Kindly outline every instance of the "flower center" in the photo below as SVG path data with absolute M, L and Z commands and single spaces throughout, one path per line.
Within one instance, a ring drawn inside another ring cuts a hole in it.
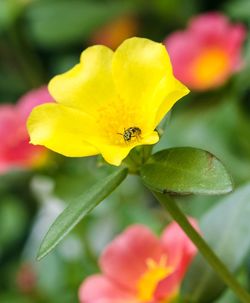
M 223 83 L 228 74 L 230 70 L 230 63 L 228 54 L 224 50 L 216 48 L 212 48 L 202 52 L 197 58 L 194 62 L 192 66 L 193 76 L 195 81 L 199 87 L 203 89 L 211 87 Z
M 147 263 L 147 270 L 141 277 L 138 282 L 137 287 L 137 296 L 140 301 L 145 302 L 153 300 L 153 296 L 159 282 L 165 278 L 170 274 L 172 273 L 173 269 L 170 267 L 166 265 L 167 261 L 167 258 L 165 254 L 164 257 L 163 255 L 158 263 L 156 262 L 152 259 L 148 259 L 146 263 Z
M 100 131 L 103 135 L 103 138 L 107 140 L 110 144 L 119 145 L 123 146 L 128 144 L 138 142 L 142 137 L 143 130 L 141 125 L 144 125 L 144 121 L 141 118 L 141 116 L 131 105 L 126 107 L 121 99 L 119 104 L 105 104 L 105 106 L 100 107 L 98 111 L 98 115 L 97 120 L 100 127 Z

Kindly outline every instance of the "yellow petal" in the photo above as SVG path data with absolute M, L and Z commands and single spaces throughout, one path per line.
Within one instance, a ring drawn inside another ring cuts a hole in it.
M 44 104 L 34 109 L 28 121 L 28 128 L 32 143 L 44 145 L 53 150 L 67 156 L 87 156 L 101 153 L 108 163 L 115 165 L 120 165 L 121 161 L 127 156 L 131 149 L 138 145 L 156 143 L 159 139 L 158 134 L 153 131 L 165 114 L 179 98 L 189 91 L 178 81 L 174 78 L 169 57 L 165 48 L 162 44 L 141 38 L 132 38 L 125 41 L 114 54 L 111 50 L 103 46 L 90 47 L 82 53 L 81 62 L 69 71 L 52 79 L 49 85 L 50 93 L 59 104 Z M 135 129 L 140 132 L 134 135 Z
M 86 141 L 92 134 L 95 129 L 95 125 L 92 118 L 80 111 L 54 103 L 47 103 L 34 108 L 28 120 L 27 125 L 30 136 L 31 143 L 35 145 L 43 145 L 54 151 L 69 157 L 74 157 L 95 155 L 99 153 L 97 149 Z
M 98 147 L 104 159 L 109 163 L 113 165 L 118 166 L 121 164 L 122 160 L 126 158 L 130 151 L 135 147 L 139 145 L 145 144 L 149 144 L 148 145 L 157 143 L 159 139 L 158 133 L 154 131 L 153 133 L 149 134 L 146 136 L 139 142 L 136 141 L 132 143 L 133 144 L 129 143 L 122 145 L 99 145 Z
M 96 108 L 103 102 L 110 102 L 116 98 L 116 94 L 112 76 L 111 66 L 112 66 L 113 51 L 104 46 L 98 45 L 87 48 L 84 52 L 82 52 L 80 63 L 67 72 L 57 76 L 52 79 L 49 84 L 49 91 L 56 101 L 62 104 L 72 107 L 82 109 L 86 112 L 90 112 L 95 113 Z
M 166 114 L 173 106 L 178 100 L 189 93 L 189 89 L 179 81 L 172 75 L 167 77 L 162 81 L 158 87 L 154 97 L 156 106 L 155 109 L 156 109 L 156 113 L 153 127 L 155 128 L 160 122 Z M 154 112 L 154 108 L 152 108 L 152 113 Z
M 147 39 L 135 37 L 125 40 L 115 52 L 113 58 L 113 74 L 115 83 L 121 97 L 125 99 L 130 104 L 132 103 L 134 106 L 146 108 L 149 106 L 148 102 L 152 102 L 152 98 L 159 83 L 167 75 L 172 73 L 172 69 L 169 57 L 164 45 L 152 41 Z

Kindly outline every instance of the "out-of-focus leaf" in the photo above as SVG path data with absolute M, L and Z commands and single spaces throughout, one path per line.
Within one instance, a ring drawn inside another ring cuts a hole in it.
M 9 68 L 3 64 L 5 59 L 3 55 L 1 59 L 0 80 L 0 104 L 12 101 L 16 101 L 20 96 L 23 93 L 28 90 L 27 84 L 25 83 L 25 79 L 18 74 L 17 70 L 13 69 L 14 68 Z M 1 52 L 1 45 L 0 48 L 0 56 L 2 55 Z
M 55 185 L 55 194 L 60 198 L 65 201 L 72 201 L 75 197 L 79 196 L 93 184 L 103 177 L 107 175 L 106 169 L 102 170 L 103 169 L 96 169 L 96 158 L 82 158 L 67 158 L 64 163 L 60 165 L 60 172 L 54 177 Z
M 198 12 L 198 4 L 196 0 L 184 1 L 186 0 L 173 1 L 159 0 L 155 0 L 150 3 L 152 7 L 156 12 L 156 14 L 162 18 L 168 27 L 171 23 L 178 26 L 182 25 L 183 26 L 184 26 L 189 18 L 190 18 Z
M 127 168 L 119 168 L 110 174 L 100 180 L 86 191 L 86 192 L 72 203 L 62 212 L 51 226 L 42 243 L 40 249 L 38 253 L 38 260 L 39 260 L 49 253 L 79 222 L 114 190 L 125 178 L 127 174 Z
M 239 97 L 241 97 L 242 92 L 243 92 L 250 89 L 250 37 L 249 32 L 248 30 L 248 35 L 244 44 L 244 49 L 243 47 L 242 55 L 244 62 L 244 63 L 241 70 L 234 76 L 235 80 L 235 90 L 237 90 L 237 100 L 239 103 Z M 248 19 L 250 23 L 250 12 L 249 14 L 249 18 Z
M 21 296 L 17 294 L 5 293 L 6 294 L 1 294 L 0 297 L 0 302 L 3 303 L 32 303 L 34 302 L 32 298 L 26 297 L 19 297 Z
M 250 226 L 249 222 L 250 214 L 250 183 L 238 189 L 232 194 L 224 199 L 205 214 L 200 221 L 200 226 L 205 239 L 229 269 L 230 271 L 235 272 L 246 258 L 250 250 Z M 200 255 L 199 255 L 192 264 L 186 277 L 183 290 L 185 295 L 193 302 L 209 303 L 216 299 L 223 290 L 225 286 L 221 280 Z
M 41 290 L 43 294 L 50 296 L 54 296 L 55 297 L 60 291 L 65 284 L 66 278 L 65 265 L 62 260 L 61 256 L 56 253 L 51 253 L 48 257 L 44 259 L 40 262 L 36 262 L 35 265 L 36 271 L 39 277 L 38 282 L 39 289 Z
M 232 189 L 232 183 L 230 177 L 222 163 L 213 155 L 206 151 L 190 147 L 178 147 L 160 151 L 153 155 L 141 169 L 141 176 L 144 183 L 150 189 L 157 192 L 182 195 L 189 194 L 221 194 L 230 192 Z
M 19 15 L 21 13 L 22 9 L 26 3 L 25 2 L 27 1 L 17 0 L 1 0 L 0 3 L 0 33 L 2 29 L 3 30 L 7 29 L 15 20 Z
M 226 2 L 226 4 L 225 9 L 229 15 L 233 17 L 234 18 L 247 21 L 249 22 L 250 18 L 250 1 L 248 0 L 232 0 L 228 2 Z
M 26 16 L 29 26 L 30 33 L 34 40 L 40 45 L 44 47 L 58 47 L 67 45 L 78 42 L 82 43 L 84 40 L 89 38 L 93 31 L 113 18 L 130 11 L 132 6 L 125 2 L 100 2 L 90 1 L 70 0 L 72 1 L 64 0 L 57 1 L 53 0 L 46 0 L 44 1 L 37 1 L 28 7 Z
M 1 198 L 0 209 L 0 256 L 1 254 L 1 250 L 5 249 L 5 245 L 7 247 L 14 242 L 19 239 L 20 235 L 22 235 L 26 226 L 27 215 L 22 205 L 23 201 L 18 200 L 14 197 L 7 196 Z

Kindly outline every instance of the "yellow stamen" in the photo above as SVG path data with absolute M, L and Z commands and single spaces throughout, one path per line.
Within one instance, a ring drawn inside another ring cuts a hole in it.
M 149 258 L 146 262 L 147 266 L 147 270 L 141 277 L 137 285 L 137 296 L 139 300 L 144 302 L 150 301 L 153 299 L 153 295 L 159 282 L 165 278 L 170 274 L 172 273 L 173 269 L 165 264 L 167 264 L 167 256 L 163 255 L 158 263 L 154 260 Z

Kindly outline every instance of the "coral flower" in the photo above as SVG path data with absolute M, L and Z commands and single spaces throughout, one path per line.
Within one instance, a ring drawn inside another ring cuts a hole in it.
M 131 38 L 124 41 L 115 52 L 105 46 L 100 45 L 89 47 L 82 53 L 80 63 L 64 74 L 54 77 L 49 84 L 49 91 L 58 103 L 52 104 L 46 104 L 36 107 L 33 111 L 28 121 L 28 128 L 32 143 L 43 145 L 66 156 L 77 157 L 101 154 L 108 163 L 115 165 L 119 165 L 133 147 L 143 144 L 154 144 L 159 140 L 158 133 L 154 130 L 163 117 L 171 108 L 177 100 L 190 91 L 173 76 L 171 64 L 166 49 L 162 44 L 141 38 Z
M 165 230 L 159 240 L 147 227 L 140 225 L 135 225 L 130 227 L 110 243 L 104 251 L 100 258 L 100 266 L 103 273 L 91 276 L 84 281 L 81 286 L 79 292 L 80 303 L 167 303 L 175 299 L 178 294 L 181 282 L 190 263 L 197 252 L 195 247 L 176 223 L 171 223 Z M 195 228 L 198 229 L 197 223 L 192 218 L 190 221 Z
M 138 25 L 136 19 L 131 16 L 122 16 L 105 25 L 94 33 L 91 40 L 92 44 L 102 44 L 107 46 L 113 49 L 117 48 L 124 40 L 135 35 L 137 35 L 136 34 L 138 30 Z
M 242 65 L 241 51 L 243 42 L 246 34 L 243 25 L 239 24 L 230 24 L 228 18 L 219 13 L 214 12 L 201 15 L 192 19 L 187 30 L 173 33 L 164 42 L 169 53 L 173 66 L 175 76 L 190 88 L 198 90 L 205 90 L 214 88 L 224 84 L 231 74 L 240 69 Z
M 33 107 L 42 103 L 51 101 L 52 97 L 50 96 L 46 87 L 43 87 L 36 90 L 34 90 L 28 93 L 21 98 L 16 105 L 6 104 L 0 106 L 0 135 L 1 139 L 0 152 L 0 173 L 4 173 L 9 170 L 15 168 L 26 168 L 36 166 L 44 159 L 46 152 L 45 148 L 29 145 L 29 136 L 26 127 L 26 120 Z

